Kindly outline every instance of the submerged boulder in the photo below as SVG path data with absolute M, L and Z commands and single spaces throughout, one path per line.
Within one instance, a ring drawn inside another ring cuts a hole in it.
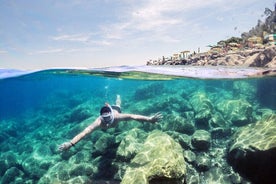
M 122 181 L 122 184 L 141 183 L 158 182 L 162 182 L 183 183 L 186 172 L 186 167 L 183 154 L 183 151 L 180 145 L 176 142 L 167 134 L 156 130 L 151 133 L 147 138 L 141 149 L 131 162 L 127 169 Z
M 204 173 L 203 177 L 201 177 L 202 180 L 198 183 L 206 183 L 210 184 L 214 183 L 223 184 L 232 184 L 243 183 L 239 181 L 232 181 L 231 176 L 226 175 L 224 170 L 222 168 L 218 167 L 212 167 L 211 169 L 205 172 Z
M 195 124 L 197 128 L 204 129 L 209 129 L 209 125 L 208 122 L 212 116 L 213 108 L 212 102 L 210 100 L 206 95 L 205 93 L 196 93 L 191 97 L 190 102 L 195 112 Z
M 130 130 L 125 137 L 121 141 L 116 154 L 117 160 L 123 161 L 130 161 L 138 152 L 141 148 L 146 137 L 147 133 L 140 129 L 135 128 L 131 130 Z
M 252 81 L 242 81 L 238 80 L 240 81 L 235 81 L 233 84 L 233 95 L 239 99 L 244 99 L 250 102 L 254 102 L 255 99 L 256 101 L 256 97 L 257 91 L 255 85 L 256 84 Z
M 101 155 L 106 155 L 106 154 L 110 155 L 115 153 L 115 137 L 113 135 L 107 134 L 103 134 L 96 142 L 93 147 L 92 155 L 95 157 Z
M 19 164 L 17 160 L 16 156 L 13 152 L 9 151 L 10 152 L 2 153 L 1 152 L 0 159 L 0 176 L 1 178 L 4 174 L 9 168 L 18 166 Z
M 192 136 L 191 142 L 193 147 L 197 150 L 201 151 L 205 151 L 208 150 L 211 144 L 211 134 L 208 132 L 204 130 L 197 130 Z
M 24 174 L 21 170 L 16 167 L 12 167 L 8 169 L 0 180 L 2 184 L 15 183 L 17 183 L 14 181 L 18 180 L 18 181 L 22 178 Z
M 162 127 L 163 130 L 166 131 L 175 131 L 181 133 L 190 135 L 194 133 L 195 129 L 194 125 L 188 120 L 183 117 L 176 115 L 168 115 L 166 118 L 166 120 Z
M 199 154 L 196 158 L 195 164 L 196 168 L 199 172 L 204 172 L 209 170 L 211 166 L 211 161 L 210 157 L 206 154 Z
M 150 83 L 152 84 L 141 86 L 143 87 L 140 87 L 136 90 L 134 95 L 134 99 L 138 101 L 141 100 L 153 98 L 160 95 L 164 92 L 164 84 L 162 83 Z
M 52 183 L 64 183 L 68 184 L 73 183 L 77 183 L 82 184 L 91 183 L 90 179 L 88 179 L 92 177 L 92 170 L 93 172 L 92 164 L 88 162 L 85 162 L 85 161 L 80 164 L 76 164 L 72 163 L 65 161 L 67 162 L 59 162 L 57 163 L 53 166 L 46 172 L 44 174 L 39 180 L 37 183 L 39 184 Z
M 229 150 L 227 158 L 229 162 L 235 170 L 246 177 L 254 183 L 273 183 L 276 179 L 276 114 L 265 114 L 261 120 L 257 123 L 248 125 L 242 128 L 232 136 L 231 146 Z
M 213 117 L 209 120 L 209 124 L 211 128 L 217 128 L 219 127 L 224 128 L 228 126 L 227 123 L 227 121 L 222 117 L 221 113 L 217 112 L 216 112 L 211 116 Z
M 190 136 L 189 136 L 186 134 L 179 133 L 174 131 L 166 131 L 166 133 L 170 136 L 177 142 L 181 145 L 184 150 L 191 149 L 191 145 L 190 144 L 191 140 Z
M 222 113 L 225 119 L 230 121 L 236 126 L 243 126 L 252 122 L 253 118 L 252 111 L 253 113 L 253 109 L 252 105 L 245 100 L 241 99 L 242 100 L 227 100 L 220 102 L 217 106 L 218 110 Z

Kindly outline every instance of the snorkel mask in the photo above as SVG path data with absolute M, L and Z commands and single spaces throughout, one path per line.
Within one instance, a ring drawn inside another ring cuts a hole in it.
M 102 119 L 104 123 L 108 124 L 112 124 L 114 120 L 114 116 L 113 111 L 110 105 L 106 103 L 104 107 L 102 107 L 100 112 L 101 118 Z

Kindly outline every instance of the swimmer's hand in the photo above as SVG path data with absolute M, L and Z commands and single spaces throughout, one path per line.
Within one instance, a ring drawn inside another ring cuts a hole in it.
M 65 151 L 69 149 L 73 146 L 71 142 L 66 142 L 62 144 L 58 147 L 59 152 L 60 151 Z
M 150 122 L 153 123 L 160 122 L 162 120 L 163 116 L 159 111 L 158 113 L 157 113 L 150 117 Z

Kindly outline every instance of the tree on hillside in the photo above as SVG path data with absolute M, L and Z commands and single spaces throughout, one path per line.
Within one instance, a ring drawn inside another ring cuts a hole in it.
M 241 39 L 243 38 L 236 37 L 232 37 L 226 40 L 222 40 L 217 43 L 217 45 L 225 47 L 229 45 L 230 43 L 234 43 L 241 44 L 243 40 Z
M 244 41 L 248 39 L 250 37 L 256 36 L 261 37 L 263 36 L 263 32 L 267 32 L 267 33 L 271 34 L 276 32 L 276 2 L 275 4 L 274 11 L 268 8 L 265 8 L 264 14 L 266 17 L 265 22 L 263 22 L 260 20 L 259 19 L 257 25 L 247 32 L 242 33 L 241 36 L 243 40 Z
M 264 13 L 267 17 L 265 21 L 264 27 L 265 25 L 265 31 L 269 33 L 275 33 L 276 29 L 276 2 L 275 5 L 274 11 L 273 11 L 268 8 L 266 8 Z

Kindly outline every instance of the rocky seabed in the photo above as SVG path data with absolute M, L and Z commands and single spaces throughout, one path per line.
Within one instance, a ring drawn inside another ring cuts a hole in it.
M 159 108 L 164 116 L 162 122 L 155 124 L 133 122 L 121 123 L 118 127 L 104 131 L 96 131 L 67 152 L 61 153 L 57 152 L 57 145 L 61 143 L 61 137 L 71 138 L 83 129 L 98 116 L 92 115 L 91 103 L 97 104 L 97 100 L 81 104 L 71 110 L 62 103 L 56 102 L 55 107 L 59 107 L 59 112 L 55 113 L 56 109 L 46 105 L 43 112 L 37 113 L 37 116 L 33 116 L 20 120 L 24 123 L 20 124 L 14 121 L 1 122 L 2 130 L 0 137 L 1 150 L 0 163 L 0 169 L 1 183 L 37 183 L 41 184 L 52 183 L 182 183 L 190 184 L 205 183 L 243 184 L 248 183 L 271 183 L 275 181 L 276 147 L 276 115 L 274 111 L 269 109 L 260 109 L 257 101 L 255 88 L 246 82 L 236 81 L 231 92 L 214 87 L 210 92 L 196 88 L 188 88 L 184 91 L 177 91 L 168 95 L 157 90 L 151 93 L 147 90 L 153 86 L 146 86 L 137 91 L 131 98 L 140 100 L 134 104 L 127 104 L 127 110 L 141 114 L 154 114 Z M 56 114 L 53 116 L 46 116 L 45 114 Z M 81 120 L 81 123 L 75 123 Z

